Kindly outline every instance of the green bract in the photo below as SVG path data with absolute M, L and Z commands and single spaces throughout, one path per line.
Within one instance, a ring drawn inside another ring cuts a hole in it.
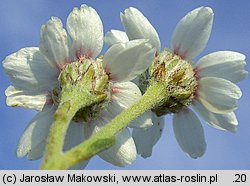
M 193 68 L 190 62 L 185 60 L 169 51 L 166 49 L 156 57 L 149 71 L 149 73 L 152 79 L 151 81 L 155 81 L 162 82 L 166 87 L 166 91 L 168 91 L 169 99 L 163 102 L 153 109 L 157 116 L 161 116 L 170 113 L 176 113 L 180 111 L 184 107 L 190 105 L 192 101 L 195 96 L 195 91 L 196 93 L 198 83 L 197 82 Z

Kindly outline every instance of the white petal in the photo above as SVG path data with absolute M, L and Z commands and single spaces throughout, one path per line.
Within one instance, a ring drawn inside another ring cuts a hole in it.
M 191 60 L 192 59 L 200 53 L 205 47 L 210 35 L 212 26 L 213 18 L 213 14 L 214 16 L 212 9 L 208 7 L 202 7 L 195 9 L 182 18 L 175 28 L 173 35 L 171 39 L 171 47 L 172 51 L 177 54 L 183 58 L 189 59 Z
M 219 51 L 207 55 L 201 58 L 195 65 L 197 69 L 198 73 L 199 76 L 204 77 L 206 76 L 219 77 L 233 82 L 236 83 L 243 79 L 247 76 L 248 72 L 244 70 L 245 65 L 246 67 L 245 56 L 242 54 L 237 52 L 227 51 Z
M 103 27 L 102 22 L 99 16 L 95 10 L 91 7 L 89 7 L 86 5 L 80 5 L 82 6 L 78 9 L 79 8 L 74 8 L 72 12 L 69 15 L 67 21 L 67 29 L 73 41 L 72 51 L 77 58 L 84 56 L 94 58 L 101 52 L 103 44 Z
M 132 137 L 128 129 L 126 128 L 125 128 L 116 136 L 116 140 L 114 145 L 108 149 L 98 154 L 102 159 L 114 165 L 119 166 L 124 166 L 133 163 L 136 158 L 136 149 L 133 138 Z M 87 125 L 85 125 L 85 132 L 86 136 L 89 136 L 94 134 L 100 130 L 104 125 L 110 122 L 112 117 L 111 118 L 109 112 L 104 112 L 102 116 L 98 119 L 97 119 L 93 122 Z
M 124 27 L 129 39 L 131 40 L 138 39 L 149 39 L 149 43 L 153 46 L 156 47 L 157 51 L 160 51 L 161 45 L 159 37 L 155 29 L 154 28 L 145 16 L 138 10 L 136 8 L 130 7 L 124 11 L 124 15 L 122 12 L 120 15 L 121 20 L 124 26 Z
M 115 109 L 116 112 L 115 111 L 114 116 L 117 112 L 119 115 L 119 112 L 123 111 L 123 109 L 126 109 L 133 105 L 133 104 L 141 98 L 141 92 L 137 85 L 131 82 L 124 82 L 120 83 L 114 83 L 112 87 L 111 101 L 112 101 L 110 106 L 108 106 L 112 109 Z
M 69 126 L 66 137 L 65 136 L 64 149 L 66 149 L 67 150 L 83 141 L 84 139 L 83 124 L 72 122 L 71 123 Z M 45 150 L 46 142 L 44 139 L 40 144 L 33 148 L 28 152 L 28 159 L 31 160 L 35 160 L 40 159 L 43 155 Z M 85 168 L 88 163 L 88 161 L 84 161 L 70 168 L 72 170 L 80 170 Z
M 107 73 L 110 73 L 111 80 L 120 82 L 134 79 L 137 75 L 139 75 L 145 71 L 153 61 L 155 54 L 155 49 L 151 47 L 146 40 L 134 40 L 126 43 L 118 43 L 109 48 L 107 52 L 105 54 L 103 59 L 103 63 L 105 67 Z
M 118 43 L 125 43 L 129 41 L 129 40 L 125 32 L 118 30 L 112 30 L 108 32 L 107 33 L 104 39 L 104 40 L 108 45 L 110 47 L 115 44 Z
M 40 112 L 34 117 L 25 130 L 20 139 L 17 148 L 17 155 L 18 157 L 22 157 L 24 156 L 32 150 L 30 149 L 36 148 L 39 144 L 41 148 L 45 146 L 40 145 L 45 142 L 46 142 L 47 137 L 50 129 L 50 127 L 53 121 L 53 117 L 55 110 L 54 106 L 50 108 L 46 108 L 42 111 Z
M 241 91 L 238 86 L 231 82 L 227 80 L 221 78 L 211 77 L 204 77 L 199 80 L 198 95 L 198 99 L 209 111 L 220 114 L 234 111 L 237 107 L 237 101 L 241 96 L 242 95 Z
M 203 105 L 198 102 L 194 102 L 196 103 L 193 103 L 193 107 L 204 119 L 207 123 L 216 128 L 221 130 L 225 130 L 233 132 L 236 132 L 238 123 L 237 119 L 234 113 L 232 112 L 224 114 L 219 114 L 213 113 L 207 110 Z
M 41 143 L 34 147 L 30 149 L 30 150 L 27 155 L 27 158 L 30 160 L 37 160 L 41 158 L 42 158 L 43 154 L 44 154 L 46 145 L 46 141 L 45 140 L 41 142 Z
M 174 115 L 173 120 L 173 127 L 176 139 L 178 143 L 184 152 L 185 152 L 192 158 L 196 158 L 200 157 L 205 153 L 206 149 L 206 143 L 205 141 L 203 128 L 200 122 L 200 121 L 193 111 L 192 111 L 188 108 L 183 111 L 179 113 Z
M 64 146 L 64 151 L 70 150 L 72 148 L 79 144 L 85 140 L 84 131 L 84 124 L 86 123 L 77 123 L 72 121 L 70 124 L 65 137 Z M 89 161 L 85 161 L 80 163 L 79 164 L 72 167 L 69 169 L 79 170 L 84 169 L 87 165 Z
M 104 151 L 98 154 L 102 159 L 114 165 L 119 166 L 123 166 L 131 164 L 135 161 L 136 157 L 136 149 L 134 141 L 128 129 L 126 128 L 125 127 L 116 137 L 116 141 L 114 145 L 107 150 Z
M 114 83 L 112 89 L 111 102 L 110 102 L 108 107 L 107 108 L 108 112 L 109 112 L 116 116 L 116 115 L 120 114 L 123 110 L 128 108 L 130 107 L 137 101 L 141 98 L 141 92 L 137 85 L 131 82 L 125 82 L 121 83 Z M 140 128 L 149 127 L 153 124 L 152 121 L 151 116 L 152 118 L 152 113 L 150 111 L 146 112 L 137 118 L 133 121 L 131 123 L 128 127 L 133 127 Z
M 106 109 L 111 114 L 115 116 L 119 114 L 125 109 L 129 108 L 130 107 L 137 101 L 141 98 L 141 92 L 139 88 L 134 83 L 130 82 L 123 82 L 121 83 L 114 83 L 112 87 L 111 101 Z M 141 128 L 148 127 L 152 125 L 151 114 L 151 112 L 147 112 L 135 119 L 129 126 L 130 127 L 136 127 Z
M 31 48 L 24 48 L 15 53 L 12 54 L 6 57 L 6 58 L 3 62 L 3 64 L 5 71 L 9 76 L 11 81 L 14 85 L 16 87 L 23 88 L 21 89 L 28 90 L 32 90 L 36 89 L 43 90 L 48 90 L 53 87 L 57 80 L 58 71 L 56 67 L 52 67 L 44 58 L 42 54 L 40 53 L 38 48 L 34 47 L 29 47 Z
M 34 90 L 35 91 L 29 90 L 21 90 L 12 86 L 10 86 L 6 89 L 5 93 L 7 97 L 6 102 L 6 103 L 8 106 L 17 107 L 29 108 L 30 109 L 42 110 L 45 105 L 46 104 L 50 104 L 50 97 L 48 92 L 42 92 Z
M 153 123 L 154 123 L 152 127 L 145 129 L 133 129 L 133 131 L 132 135 L 136 145 L 137 151 L 137 153 L 141 155 L 144 158 L 150 157 L 152 154 L 152 149 L 159 139 L 162 133 L 164 126 L 164 117 L 158 117 L 154 114 L 152 112 L 153 118 Z
M 150 111 L 148 111 L 146 112 L 137 118 L 129 124 L 129 127 L 138 128 L 147 128 L 152 126 L 153 125 L 152 118 L 152 112 Z
M 84 139 L 83 124 L 72 122 L 71 123 L 67 132 L 67 133 L 64 144 L 64 148 L 67 150 L 83 141 Z M 33 160 L 39 159 L 42 157 L 45 150 L 46 141 L 44 139 L 40 144 L 30 150 L 28 154 L 28 159 Z M 84 161 L 70 168 L 72 170 L 81 170 L 85 168 L 88 163 L 88 161 Z
M 42 25 L 40 33 L 40 39 L 41 41 L 39 47 L 40 50 L 48 60 L 49 61 L 59 66 L 65 64 L 69 59 L 68 37 L 60 19 L 56 17 L 51 17 L 51 18 L 46 24 Z

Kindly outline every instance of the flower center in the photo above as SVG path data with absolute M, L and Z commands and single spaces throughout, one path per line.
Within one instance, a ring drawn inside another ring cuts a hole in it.
M 59 76 L 59 85 L 54 88 L 52 92 L 52 99 L 54 104 L 57 105 L 60 103 L 60 99 L 61 93 L 63 89 L 72 88 L 75 86 L 81 86 L 82 91 L 87 91 L 91 94 L 106 94 L 107 98 L 103 101 L 81 109 L 77 112 L 73 118 L 73 121 L 78 122 L 88 122 L 99 115 L 100 111 L 105 107 L 106 107 L 111 98 L 110 99 L 111 89 L 111 84 L 108 80 L 108 76 L 105 72 L 103 68 L 102 61 L 98 59 L 95 61 L 92 59 L 82 58 L 77 61 L 65 65 L 61 72 Z
M 195 75 L 193 68 L 190 62 L 183 59 L 179 56 L 174 54 L 166 49 L 155 58 L 153 63 L 149 70 L 149 74 L 152 80 L 164 83 L 168 92 L 169 98 L 164 102 L 159 105 L 153 109 L 157 116 L 161 116 L 170 113 L 175 113 L 179 112 L 182 108 L 191 104 L 193 99 L 194 99 L 198 84 Z

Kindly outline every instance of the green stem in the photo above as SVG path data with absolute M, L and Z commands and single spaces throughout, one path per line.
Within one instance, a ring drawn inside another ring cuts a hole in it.
M 60 157 L 64 154 L 62 151 L 64 143 L 64 140 L 67 130 L 72 119 L 75 115 L 79 109 L 86 107 L 98 102 L 102 101 L 105 97 L 104 95 L 97 96 L 93 95 L 86 91 L 81 91 L 80 95 L 77 86 L 74 90 L 70 89 L 68 90 L 67 88 L 62 90 L 61 101 L 56 112 L 55 113 L 54 118 L 54 122 L 51 129 L 49 134 L 47 148 L 43 163 L 42 164 L 41 168 L 44 169 L 60 169 L 62 162 L 60 161 L 64 159 Z
M 129 123 L 145 112 L 153 108 L 164 100 L 168 98 L 167 92 L 164 85 L 160 83 L 155 82 L 150 86 L 140 100 L 138 101 L 132 106 L 113 119 L 109 124 L 105 125 L 99 132 L 92 136 L 87 140 L 61 155 L 59 159 L 58 156 L 55 164 L 51 167 L 47 166 L 43 166 L 42 168 L 67 169 L 85 160 L 89 159 L 96 154 L 112 146 L 115 142 L 115 135 L 119 133 L 123 129 L 129 125 Z

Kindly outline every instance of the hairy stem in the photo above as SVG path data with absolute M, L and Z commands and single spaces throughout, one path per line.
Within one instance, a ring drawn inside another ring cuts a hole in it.
M 145 112 L 153 108 L 164 100 L 169 98 L 168 97 L 164 84 L 155 82 L 150 86 L 140 100 L 139 100 L 132 106 L 113 119 L 113 120 L 102 128 L 99 132 L 92 136 L 87 140 L 78 145 L 65 153 L 61 153 L 60 157 L 55 156 L 54 161 L 57 161 L 53 164 L 43 164 L 42 169 L 67 169 L 85 160 L 89 159 L 96 154 L 112 146 L 115 142 L 115 136 L 123 129 L 129 125 L 129 123 Z M 60 142 L 60 147 L 56 147 L 59 148 L 63 147 Z M 53 137 L 52 140 L 56 140 Z M 71 114 L 71 118 L 73 117 Z
M 54 115 L 54 122 L 51 129 L 49 134 L 47 148 L 45 156 L 41 168 L 44 169 L 60 169 L 63 160 L 64 154 L 62 150 L 63 148 L 65 136 L 70 123 L 72 119 L 75 115 L 79 109 L 89 106 L 93 104 L 101 101 L 105 99 L 105 95 L 101 95 L 97 96 L 91 94 L 87 91 L 81 91 L 76 88 L 74 90 L 66 88 L 62 90 L 61 101 Z

